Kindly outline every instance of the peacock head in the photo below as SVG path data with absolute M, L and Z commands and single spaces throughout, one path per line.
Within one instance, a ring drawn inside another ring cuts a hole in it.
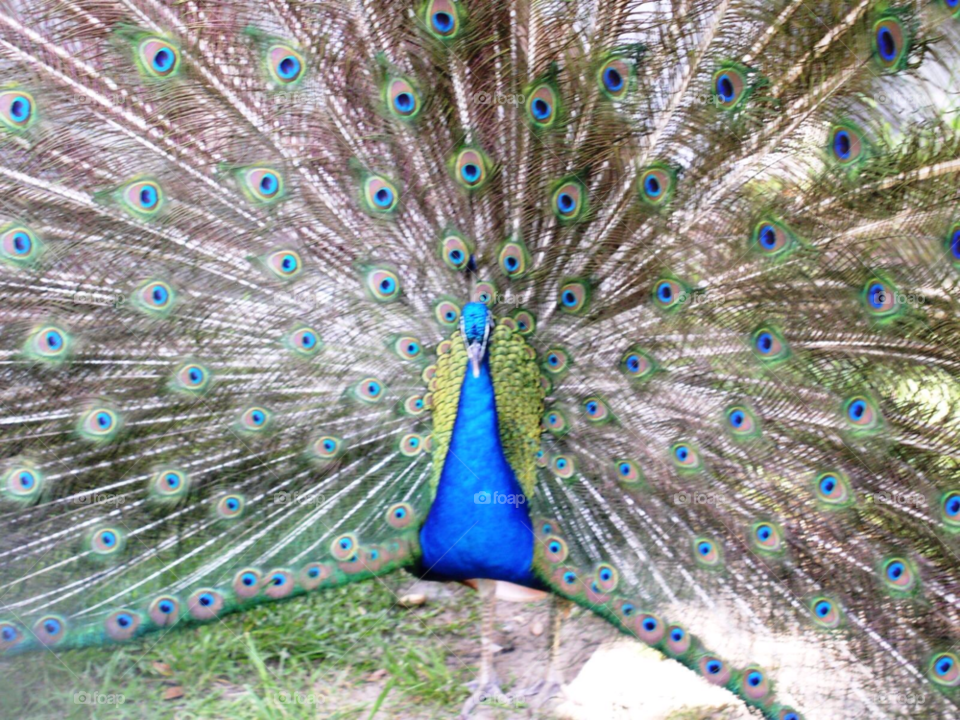
M 493 324 L 493 320 L 486 305 L 479 302 L 470 302 L 464 308 L 461 315 L 460 326 L 461 336 L 467 348 L 467 353 L 475 378 L 479 376 L 480 365 L 486 353 L 490 331 Z

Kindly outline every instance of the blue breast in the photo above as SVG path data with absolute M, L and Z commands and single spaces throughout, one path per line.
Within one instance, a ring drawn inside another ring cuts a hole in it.
M 425 578 L 460 580 L 476 578 L 503 580 L 534 587 L 538 585 L 531 572 L 534 536 L 527 503 L 518 501 L 523 492 L 504 454 L 500 441 L 493 383 L 486 359 L 476 379 L 468 365 L 462 385 L 457 415 L 450 446 L 444 464 L 435 499 L 421 532 L 422 562 Z

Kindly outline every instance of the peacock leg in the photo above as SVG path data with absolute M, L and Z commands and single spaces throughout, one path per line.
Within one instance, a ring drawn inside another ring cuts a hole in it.
M 552 595 L 550 608 L 549 645 L 549 655 L 547 667 L 543 678 L 522 691 L 521 694 L 530 698 L 530 704 L 536 707 L 542 706 L 558 694 L 564 683 L 559 657 L 561 642 L 561 634 L 563 622 L 569 617 L 573 604 L 568 600 Z
M 494 651 L 494 637 L 496 609 L 496 581 L 492 580 L 481 579 L 476 582 L 481 601 L 481 657 L 479 670 L 476 680 L 468 683 L 467 687 L 474 691 L 463 707 L 461 718 L 466 718 L 485 698 L 498 698 L 503 696 L 495 670 L 493 661 Z

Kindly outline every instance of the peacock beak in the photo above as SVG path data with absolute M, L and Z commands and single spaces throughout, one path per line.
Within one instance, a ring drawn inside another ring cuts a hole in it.
M 474 378 L 479 378 L 480 366 L 485 350 L 483 344 L 478 342 L 468 344 L 467 351 L 468 358 L 471 364 L 472 372 Z

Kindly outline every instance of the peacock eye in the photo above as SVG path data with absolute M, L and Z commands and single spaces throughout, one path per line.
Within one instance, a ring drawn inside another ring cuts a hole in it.
M 606 61 L 600 68 L 598 73 L 599 83 L 601 91 L 606 98 L 616 101 L 622 100 L 627 94 L 629 81 L 632 77 L 632 71 L 625 61 L 619 58 L 613 58 Z
M 578 179 L 572 178 L 560 182 L 552 194 L 551 206 L 555 215 L 562 224 L 573 223 L 583 218 L 586 214 L 586 204 L 587 192 L 585 186 Z
M 301 79 L 304 68 L 304 60 L 302 55 L 289 46 L 283 45 L 275 45 L 268 50 L 267 57 L 268 70 L 273 79 L 282 86 L 290 86 L 295 84 Z
M 150 77 L 158 79 L 164 79 L 174 76 L 179 71 L 180 63 L 180 52 L 173 44 L 161 38 L 155 37 L 149 37 L 141 41 L 138 50 L 138 60 L 143 72 Z
M 0 122 L 8 130 L 15 132 L 22 131 L 31 125 L 35 118 L 34 107 L 34 100 L 30 94 L 15 90 L 8 90 L 0 93 Z
M 429 33 L 439 40 L 446 42 L 454 39 L 459 35 L 461 28 L 461 18 L 456 0 L 433 0 L 425 5 L 424 12 L 424 24 Z
M 477 147 L 463 147 L 455 156 L 452 161 L 454 172 L 454 178 L 461 187 L 470 191 L 478 190 L 485 185 L 489 178 L 490 168 L 490 163 L 485 153 Z
M 892 72 L 900 69 L 904 62 L 907 50 L 907 34 L 905 28 L 897 18 L 888 17 L 877 21 L 874 27 L 874 49 L 879 63 L 884 69 Z
M 506 242 L 502 245 L 498 254 L 498 260 L 500 267 L 504 274 L 510 279 L 517 279 L 523 277 L 526 273 L 529 267 L 530 259 L 525 246 L 521 241 L 515 240 L 511 240 Z
M 527 93 L 526 109 L 529 120 L 535 129 L 544 130 L 553 126 L 557 122 L 559 103 L 558 94 L 551 82 L 545 82 L 535 87 Z
M 131 214 L 144 219 L 148 219 L 157 215 L 163 205 L 164 197 L 163 192 L 159 184 L 151 180 L 143 180 L 128 184 L 122 189 L 120 197 L 124 206 Z

